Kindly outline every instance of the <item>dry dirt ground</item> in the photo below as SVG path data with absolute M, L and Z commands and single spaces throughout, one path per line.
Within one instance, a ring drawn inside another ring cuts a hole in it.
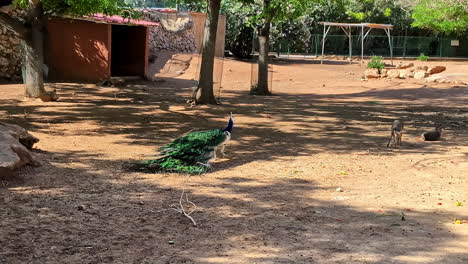
M 223 105 L 191 107 L 186 104 L 195 71 L 192 66 L 181 76 L 156 83 L 140 82 L 117 88 L 92 85 L 54 84 L 61 98 L 58 102 L 46 103 L 21 101 L 22 89 L 19 85 L 0 85 L 0 120 L 24 126 L 41 139 L 34 153 L 43 163 L 42 167 L 22 169 L 20 179 L 2 182 L 0 189 L 0 263 L 346 263 L 425 263 L 468 264 L 468 87 L 464 86 L 400 80 L 390 81 L 383 80 L 361 81 L 362 67 L 335 61 L 321 65 L 314 61 L 279 61 L 274 64 L 273 91 L 277 96 L 252 98 L 248 93 L 251 66 L 245 62 L 226 60 L 224 66 Z M 125 161 L 146 159 L 165 143 L 190 130 L 220 128 L 226 125 L 229 111 L 236 114 L 232 140 L 226 148 L 227 157 L 214 162 L 211 174 L 190 177 L 176 174 L 150 174 L 127 172 L 121 168 Z M 406 128 L 401 149 L 386 148 L 390 124 L 396 117 L 405 120 Z M 169 207 L 178 201 L 183 189 L 189 193 L 189 199 L 198 206 L 192 215 L 198 224 L 195 228 L 189 220 Z M 443 141 L 430 143 L 421 141 L 420 134 L 432 128 L 437 121 L 443 121 L 446 128 Z M 467 73 L 468 66 L 466 62 L 445 62 L 449 72 Z

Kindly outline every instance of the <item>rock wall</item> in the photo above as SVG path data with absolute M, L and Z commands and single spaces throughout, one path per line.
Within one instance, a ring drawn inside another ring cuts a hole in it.
M 194 35 L 193 21 L 189 14 L 175 13 L 166 13 L 153 10 L 143 10 L 143 19 L 146 20 L 160 23 L 161 27 L 153 27 L 150 31 L 150 54 L 156 54 L 159 52 L 166 51 L 188 53 L 192 53 L 196 51 L 195 34 Z
M 17 80 L 21 79 L 21 52 L 20 39 L 12 32 L 6 28 L 0 25 L 0 78 L 12 80 Z M 3 8 L 2 12 L 5 12 L 16 17 L 21 15 L 19 11 L 8 8 Z

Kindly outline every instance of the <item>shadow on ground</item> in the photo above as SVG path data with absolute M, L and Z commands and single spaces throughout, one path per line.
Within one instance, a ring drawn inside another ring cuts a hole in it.
M 180 175 L 157 174 L 153 175 L 124 172 L 120 167 L 125 160 L 104 159 L 100 154 L 70 149 L 67 153 L 36 152 L 45 163 L 41 168 L 29 168 L 24 171 L 25 181 L 20 185 L 13 183 L 0 189 L 0 229 L 2 233 L 0 263 L 306 263 L 418 263 L 421 259 L 426 263 L 466 263 L 468 259 L 463 253 L 457 253 L 456 243 L 461 237 L 452 233 L 436 221 L 447 222 L 446 215 L 425 211 L 406 211 L 406 221 L 401 221 L 400 211 L 390 210 L 391 216 L 378 216 L 374 213 L 344 205 L 340 201 L 313 195 L 321 189 L 314 181 L 278 175 L 277 180 L 265 181 L 242 177 L 219 177 L 206 184 L 203 179 L 214 174 L 192 177 L 188 184 Z M 445 149 L 466 141 L 466 107 L 421 104 L 398 94 L 412 91 L 373 91 L 352 94 L 314 95 L 282 95 L 270 97 L 251 97 L 242 92 L 229 91 L 223 106 L 189 108 L 185 101 L 190 92 L 190 81 L 180 87 L 177 80 L 168 80 L 164 83 L 134 83 L 124 87 L 111 88 L 66 84 L 57 85 L 61 100 L 55 103 L 36 103 L 2 99 L 0 103 L 0 120 L 18 124 L 36 133 L 49 133 L 55 136 L 86 135 L 100 137 L 123 134 L 126 141 L 113 144 L 129 144 L 155 148 L 190 130 L 221 128 L 225 126 L 229 112 L 236 113 L 236 125 L 228 152 L 243 158 L 233 161 L 216 163 L 219 170 L 232 168 L 256 161 L 273 161 L 288 157 L 309 156 L 319 152 L 334 153 L 359 153 L 371 150 L 382 155 L 396 155 L 400 153 L 436 153 L 442 151 L 431 145 L 411 142 L 400 152 L 385 148 L 389 126 L 396 117 L 408 122 L 407 137 L 416 137 L 421 129 L 431 129 L 432 123 L 441 119 L 453 121 L 450 133 L 457 141 L 450 137 L 435 145 Z M 193 215 L 199 224 L 196 228 L 185 218 L 170 209 L 170 204 L 176 203 L 183 189 L 190 191 L 190 199 L 200 207 Z M 467 96 L 463 88 L 450 89 L 424 88 L 421 96 L 433 99 L 448 92 L 460 101 Z M 97 124 L 94 128 L 77 132 L 57 129 L 62 125 L 79 125 L 88 122 Z M 374 101 L 363 100 L 369 97 Z
M 218 179 L 211 184 L 205 184 L 203 178 L 208 176 L 193 177 L 188 184 L 183 178 L 167 179 L 175 175 L 156 175 L 147 179 L 146 175 L 122 173 L 118 168 L 122 161 L 108 161 L 88 153 L 70 151 L 66 153 L 37 152 L 46 161 L 42 167 L 29 174 L 24 185 L 0 189 L 1 217 L 0 227 L 2 234 L 0 260 L 4 263 L 248 263 L 416 263 L 422 259 L 426 263 L 466 263 L 468 257 L 462 253 L 456 253 L 456 242 L 460 237 L 447 231 L 438 221 L 423 221 L 430 215 L 430 219 L 445 221 L 446 216 L 423 211 L 405 211 L 406 221 L 402 221 L 400 211 L 394 210 L 386 211 L 387 216 L 379 216 L 377 212 L 362 211 L 335 201 L 316 197 L 314 193 L 321 189 L 313 181 L 293 178 L 280 178 L 267 182 L 239 176 Z M 199 206 L 192 215 L 199 225 L 195 228 L 188 219 L 170 209 L 170 205 L 177 202 L 183 189 L 190 193 L 190 200 Z M 79 161 L 84 168 L 71 169 L 67 166 L 70 161 Z

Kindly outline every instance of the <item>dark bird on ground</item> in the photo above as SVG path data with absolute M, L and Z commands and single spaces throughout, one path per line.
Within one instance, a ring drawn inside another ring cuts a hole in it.
M 160 149 L 160 153 L 156 159 L 148 160 L 136 165 L 136 169 L 145 171 L 158 172 L 173 172 L 191 174 L 201 174 L 207 172 L 211 167 L 210 162 L 216 159 L 216 152 L 219 147 L 224 157 L 224 148 L 226 143 L 231 139 L 231 135 L 234 124 L 233 117 L 231 113 L 227 127 L 223 129 L 217 129 L 202 131 L 190 132 L 176 139 Z
M 435 129 L 434 131 L 426 132 L 422 134 L 422 138 L 423 137 L 425 141 L 438 141 L 441 139 L 442 131 L 442 124 L 436 124 Z

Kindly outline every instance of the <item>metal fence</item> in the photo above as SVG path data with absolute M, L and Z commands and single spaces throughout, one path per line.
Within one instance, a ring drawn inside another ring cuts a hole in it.
M 428 56 L 435 57 L 468 57 L 468 38 L 460 39 L 437 37 L 399 36 L 392 36 L 391 39 L 393 46 L 393 55 L 396 57 L 416 57 L 423 53 Z M 280 39 L 273 43 L 270 50 L 282 54 L 321 55 L 321 43 L 323 34 L 315 34 L 311 36 L 310 41 L 296 42 L 292 42 L 286 39 Z M 383 35 L 370 35 L 365 39 L 364 46 L 364 56 L 390 56 L 389 45 L 387 36 Z M 347 36 L 343 35 L 328 35 L 325 44 L 325 55 L 341 55 L 345 56 L 349 54 L 349 46 Z M 360 35 L 352 35 L 352 54 L 356 56 L 361 55 L 361 50 Z

